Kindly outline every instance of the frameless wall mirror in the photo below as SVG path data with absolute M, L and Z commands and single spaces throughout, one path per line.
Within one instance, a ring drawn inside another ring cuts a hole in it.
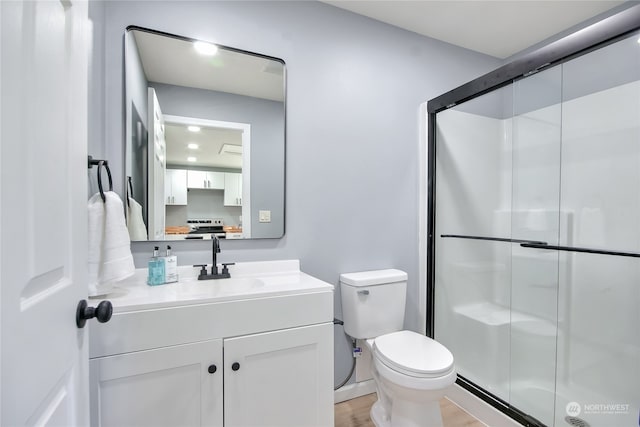
M 280 238 L 284 233 L 285 120 L 285 66 L 282 60 L 267 56 L 137 27 L 129 27 L 125 34 L 125 162 L 126 186 L 132 221 L 129 230 L 132 241 L 157 240 L 209 239 L 213 236 L 230 239 Z

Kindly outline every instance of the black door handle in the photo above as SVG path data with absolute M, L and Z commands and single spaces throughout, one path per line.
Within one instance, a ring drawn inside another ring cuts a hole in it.
M 234 362 L 232 365 L 232 370 L 235 371 L 239 370 L 240 366 L 241 365 L 237 362 Z
M 217 370 L 217 368 L 215 364 L 213 364 L 208 367 L 208 372 L 211 374 L 215 373 Z
M 77 307 L 76 314 L 76 324 L 78 328 L 84 328 L 87 319 L 96 318 L 100 323 L 104 323 L 110 320 L 112 316 L 113 308 L 110 301 L 101 301 L 96 308 L 92 307 L 89 307 L 86 300 L 80 300 Z

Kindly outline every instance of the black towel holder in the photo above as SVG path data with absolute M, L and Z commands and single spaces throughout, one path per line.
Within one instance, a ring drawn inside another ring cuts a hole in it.
M 132 178 L 131 176 L 127 176 L 128 188 L 127 187 L 128 192 L 127 197 L 127 206 L 130 206 L 130 202 L 129 198 L 133 198 L 133 191 Z
M 92 156 L 88 156 L 88 168 L 91 169 L 94 165 L 98 165 L 97 176 L 98 186 L 101 198 L 106 204 L 106 196 L 105 196 L 102 184 L 102 167 L 104 166 L 107 172 L 108 179 L 109 185 L 109 191 L 113 191 L 113 186 L 111 173 L 108 165 L 108 161 L 104 160 L 93 159 Z

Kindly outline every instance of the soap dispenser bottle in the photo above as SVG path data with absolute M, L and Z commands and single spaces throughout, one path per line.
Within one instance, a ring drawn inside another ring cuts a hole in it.
M 155 246 L 152 258 L 148 261 L 148 276 L 147 283 L 152 286 L 164 284 L 165 276 L 165 268 L 164 259 L 158 257 L 159 247 Z
M 177 256 L 171 254 L 171 246 L 166 246 L 166 255 L 164 258 L 164 270 L 165 276 L 164 283 L 170 283 L 178 281 L 177 267 Z

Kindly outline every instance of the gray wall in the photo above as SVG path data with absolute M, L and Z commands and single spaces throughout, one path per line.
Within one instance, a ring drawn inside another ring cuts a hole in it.
M 137 45 L 133 34 L 128 33 L 125 38 L 125 65 L 126 85 L 125 102 L 126 108 L 134 108 L 138 111 L 140 118 L 146 121 L 148 118 L 148 91 L 149 83 L 144 72 L 141 60 L 138 51 Z M 125 113 L 128 119 L 131 115 Z
M 122 192 L 122 142 L 123 138 L 122 59 L 123 34 L 127 25 L 136 25 L 219 43 L 284 59 L 287 65 L 286 231 L 282 239 L 222 241 L 221 262 L 300 258 L 303 271 L 337 286 L 340 273 L 385 268 L 396 268 L 409 272 L 406 327 L 419 330 L 422 322 L 418 314 L 418 247 L 419 105 L 426 101 L 499 66 L 499 60 L 406 31 L 317 2 L 304 1 L 270 2 L 109 1 L 103 4 L 105 21 L 104 49 L 105 59 L 104 81 L 91 80 L 92 89 L 106 84 L 105 98 L 94 104 L 105 109 L 92 112 L 104 118 L 104 140 L 91 142 L 91 147 L 103 147 L 113 166 L 116 190 Z M 206 242 L 176 242 L 172 245 L 181 265 L 201 263 L 210 260 L 210 245 Z M 347 374 L 351 361 L 348 341 L 336 326 L 336 383 Z M 137 265 L 144 267 L 154 243 L 136 242 L 132 246 Z M 340 291 L 337 287 L 334 300 L 336 317 L 341 317 Z
M 89 16 L 93 25 L 91 52 L 89 62 L 88 113 L 88 154 L 98 159 L 103 159 L 105 155 L 105 119 L 104 115 L 105 111 L 104 105 L 106 93 L 105 86 L 106 81 L 105 74 L 105 31 L 104 2 L 96 1 L 89 3 Z M 95 167 L 88 171 L 88 198 L 98 191 Z
M 285 130 L 284 115 L 284 106 L 282 102 L 273 101 L 232 94 L 150 82 L 154 88 L 164 114 L 214 120 L 247 123 L 251 124 L 251 160 L 250 164 L 251 174 L 251 238 L 281 236 L 284 231 L 284 134 Z M 272 221 L 268 223 L 259 223 L 258 218 L 258 210 L 271 210 Z
M 148 212 L 149 168 L 148 133 L 148 82 L 142 64 L 133 32 L 125 35 L 125 121 L 126 125 L 125 148 L 125 175 L 132 178 L 132 189 L 134 198 L 141 204 L 143 221 L 148 225 Z

